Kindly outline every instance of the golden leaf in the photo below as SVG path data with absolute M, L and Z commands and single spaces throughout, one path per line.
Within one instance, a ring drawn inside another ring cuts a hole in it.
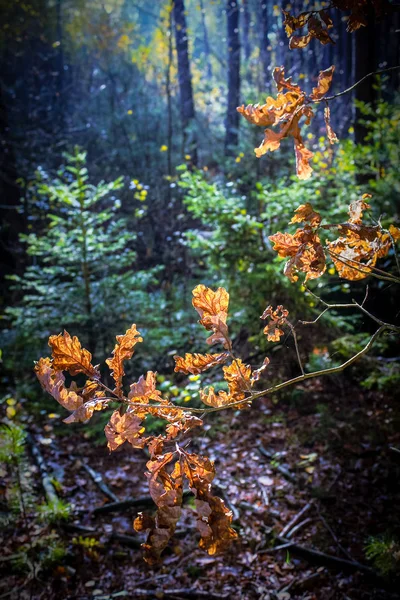
M 175 363 L 176 363 L 174 371 L 177 372 L 182 372 L 186 374 L 190 373 L 196 375 L 210 368 L 225 362 L 229 355 L 227 353 L 211 354 L 202 355 L 197 353 L 193 354 L 186 353 L 184 358 L 178 356 L 174 356 Z
M 71 375 L 75 375 L 82 372 L 91 378 L 95 378 L 99 377 L 99 373 L 91 363 L 92 357 L 91 353 L 87 350 L 81 347 L 79 339 L 75 336 L 71 338 L 68 332 L 66 331 L 62 334 L 50 336 L 48 344 L 52 348 L 53 362 L 53 368 L 57 371 L 68 371 Z
M 303 223 L 301 222 L 309 223 L 313 227 L 318 227 L 320 224 L 322 219 L 320 214 L 314 210 L 310 203 L 306 203 L 301 205 L 294 211 L 295 215 L 289 223 L 291 224 L 298 223 Z
M 215 470 L 213 465 L 208 458 L 201 457 L 195 454 L 185 454 L 183 462 L 183 466 L 184 472 L 189 481 L 189 485 L 196 498 L 196 504 L 197 520 L 196 525 L 201 536 L 199 547 L 207 551 L 209 555 L 214 555 L 227 549 L 233 540 L 237 539 L 237 533 L 231 528 L 232 518 L 232 513 L 225 505 L 222 499 L 211 494 L 210 485 L 215 476 Z
M 274 243 L 274 249 L 282 257 L 291 257 L 285 266 L 284 273 L 292 281 L 298 281 L 297 271 L 306 273 L 305 281 L 319 277 L 325 272 L 326 268 L 325 254 L 319 238 L 314 232 L 310 226 L 306 225 L 303 229 L 298 229 L 294 235 L 278 232 L 268 238 Z
M 268 306 L 264 311 L 262 316 L 260 318 L 264 320 L 268 319 L 268 322 L 263 331 L 267 337 L 268 341 L 277 342 L 284 333 L 280 328 L 286 324 L 289 311 L 280 305 L 274 310 L 272 306 Z M 265 364 L 268 365 L 270 361 L 267 359 L 265 360 L 269 361 Z
M 174 532 L 181 513 L 183 487 L 182 482 L 182 470 L 179 461 L 175 466 L 171 474 L 166 471 L 166 466 L 172 461 L 174 454 L 168 453 L 147 463 L 150 494 L 158 509 L 154 519 L 145 516 L 141 513 L 134 522 L 134 527 L 136 531 L 150 530 L 146 543 L 142 545 L 144 552 L 144 559 L 151 565 L 157 563 L 162 552 L 167 545 Z
M 220 343 L 227 349 L 231 349 L 231 342 L 229 338 L 227 325 L 226 325 L 229 302 L 229 293 L 223 288 L 218 288 L 215 292 L 200 283 L 192 292 L 193 296 L 192 303 L 200 317 L 199 323 L 204 326 L 206 330 L 212 330 L 213 334 L 207 339 L 207 344 Z
M 331 144 L 338 143 L 338 139 L 335 133 L 332 128 L 330 118 L 330 108 L 325 106 L 324 111 L 324 118 L 327 134 L 328 139 L 330 143 Z
M 108 448 L 113 451 L 126 442 L 130 443 L 135 448 L 141 448 L 144 446 L 145 440 L 140 437 L 140 431 L 142 427 L 142 420 L 133 413 L 128 411 L 122 415 L 117 409 L 111 416 L 110 420 L 105 427 L 105 434 L 108 441 Z
M 138 342 L 142 342 L 143 340 L 136 328 L 134 323 L 126 332 L 124 335 L 117 335 L 116 338 L 117 342 L 114 348 L 112 357 L 105 360 L 110 369 L 116 385 L 114 390 L 116 394 L 120 395 L 122 387 L 122 379 L 124 375 L 123 361 L 131 358 L 134 352 L 134 347 Z
M 160 401 L 161 392 L 156 389 L 156 381 L 157 373 L 150 371 L 148 371 L 145 378 L 142 374 L 139 379 L 137 383 L 133 383 L 130 387 L 130 391 L 128 395 L 128 399 L 134 401 L 136 400 L 142 402 L 148 402 L 149 400 Z

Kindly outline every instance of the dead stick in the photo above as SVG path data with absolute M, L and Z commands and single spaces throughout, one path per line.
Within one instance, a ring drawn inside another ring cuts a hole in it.
M 293 553 L 297 554 L 315 563 L 323 565 L 335 567 L 348 571 L 360 571 L 372 577 L 379 578 L 379 575 L 371 568 L 356 561 L 344 559 L 315 550 L 303 546 L 295 543 L 293 543 L 290 549 Z M 280 543 L 285 544 L 289 542 L 285 537 L 279 536 L 276 538 Z
M 287 538 L 289 539 L 297 532 L 303 527 L 309 523 L 313 521 L 312 520 L 311 518 L 307 518 L 305 519 L 293 527 L 286 535 Z
M 300 511 L 300 512 L 295 515 L 291 520 L 283 529 L 280 535 L 283 537 L 288 534 L 288 533 L 296 524 L 301 518 L 311 507 L 313 503 L 314 502 L 308 502 Z
M 87 464 L 83 461 L 82 466 L 91 477 L 98 487 L 103 493 L 104 495 L 114 502 L 119 502 L 119 498 L 112 491 L 108 486 L 103 479 L 102 475 Z
M 49 475 L 45 461 L 32 435 L 28 433 L 27 437 L 27 441 L 31 449 L 31 452 L 39 469 L 41 476 L 42 484 L 45 494 L 48 503 L 55 503 L 59 500 L 54 486 Z

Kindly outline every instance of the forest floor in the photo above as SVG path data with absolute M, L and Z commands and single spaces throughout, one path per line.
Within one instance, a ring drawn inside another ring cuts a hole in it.
M 214 459 L 217 473 L 216 489 L 233 512 L 239 538 L 224 555 L 209 556 L 199 549 L 192 502 L 187 502 L 175 536 L 167 549 L 159 566 L 150 568 L 142 559 L 140 544 L 144 539 L 133 532 L 132 521 L 139 510 L 152 510 L 148 501 L 136 500 L 148 496 L 147 482 L 144 475 L 146 459 L 142 452 L 125 447 L 109 455 L 105 444 L 95 443 L 73 427 L 66 428 L 54 415 L 43 414 L 41 423 L 32 418 L 27 424 L 31 437 L 28 441 L 24 475 L 33 496 L 43 499 L 43 464 L 41 472 L 33 451 L 38 449 L 60 498 L 72 505 L 72 513 L 64 524 L 50 524 L 37 519 L 37 505 L 27 506 L 26 520 L 11 520 L 3 529 L 0 597 L 12 599 L 75 599 L 146 598 L 178 600 L 182 598 L 284 600 L 294 599 L 313 600 L 384 600 L 400 598 L 400 577 L 382 577 L 364 554 L 369 537 L 396 531 L 399 525 L 400 485 L 400 454 L 391 448 L 400 446 L 400 409 L 395 399 L 379 393 L 360 390 L 344 375 L 329 379 L 312 381 L 277 402 L 262 399 L 251 410 L 214 416 L 193 444 L 194 449 Z M 54 540 L 64 548 L 59 559 L 35 569 L 35 556 L 40 557 L 41 546 L 53 544 Z M 23 547 L 31 547 L 30 565 L 20 565 L 20 571 L 10 568 L 12 555 L 18 555 Z M 101 512 L 114 495 L 118 500 L 135 499 L 138 506 L 126 506 L 112 512 Z M 7 488 L 8 471 L 2 474 L 2 491 Z

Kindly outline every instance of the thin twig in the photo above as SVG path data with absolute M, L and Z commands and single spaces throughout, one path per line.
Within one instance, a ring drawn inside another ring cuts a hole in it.
M 294 340 L 295 347 L 298 363 L 302 374 L 304 375 L 304 371 L 300 355 L 298 344 L 297 337 L 294 326 L 289 322 L 287 320 L 286 322 L 290 329 Z
M 304 506 L 289 522 L 283 529 L 281 532 L 280 537 L 285 537 L 288 533 L 304 515 L 313 505 L 313 502 L 311 501 Z
M 315 100 L 310 99 L 308 100 L 317 103 L 324 101 L 329 101 L 339 97 L 348 93 L 352 91 L 366 79 L 372 76 L 377 75 L 383 74 L 389 72 L 400 69 L 400 65 L 397 66 L 389 67 L 385 69 L 374 71 L 369 73 L 356 82 L 350 87 L 338 93 L 331 96 L 322 98 L 323 99 Z

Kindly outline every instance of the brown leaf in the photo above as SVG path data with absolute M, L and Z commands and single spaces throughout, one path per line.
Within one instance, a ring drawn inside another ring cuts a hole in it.
M 300 180 L 306 180 L 310 178 L 313 171 L 309 163 L 309 162 L 313 156 L 313 152 L 312 152 L 305 147 L 300 136 L 294 140 L 295 153 L 296 161 L 296 171 L 297 175 Z
M 313 227 L 318 227 L 320 224 L 322 219 L 320 214 L 314 210 L 310 203 L 306 203 L 299 206 L 295 211 L 295 216 L 291 219 L 290 224 L 299 223 L 303 222 L 308 223 Z
M 68 410 L 73 411 L 80 407 L 83 403 L 83 398 L 74 391 L 70 390 L 65 387 L 65 377 L 61 372 L 54 369 L 50 358 L 42 358 L 35 364 L 35 372 L 43 388 L 62 406 Z
M 182 372 L 186 374 L 190 373 L 196 375 L 210 368 L 225 362 L 229 355 L 227 353 L 211 354 L 201 355 L 203 354 L 190 354 L 186 353 L 184 358 L 178 356 L 174 356 L 175 363 L 176 363 L 174 371 L 177 372 Z
M 218 407 L 226 406 L 234 401 L 228 394 L 228 393 L 222 390 L 216 394 L 213 386 L 210 386 L 207 391 L 203 390 L 199 391 L 201 401 L 208 406 L 217 408 Z
M 147 463 L 150 494 L 158 508 L 155 518 L 153 519 L 140 514 L 134 522 L 134 527 L 136 531 L 150 530 L 146 543 L 142 545 L 145 551 L 144 558 L 149 564 L 153 564 L 157 563 L 162 552 L 167 545 L 174 532 L 181 513 L 183 487 L 182 484 L 182 469 L 179 461 L 175 465 L 171 474 L 167 473 L 166 466 L 173 460 L 174 453 L 168 453 Z
M 53 361 L 53 368 L 57 371 L 68 371 L 71 375 L 75 375 L 82 372 L 91 378 L 95 378 L 99 377 L 99 373 L 91 363 L 92 356 L 89 351 L 81 347 L 79 339 L 75 336 L 71 338 L 68 332 L 66 331 L 62 334 L 49 336 L 49 345 L 52 349 Z
M 306 273 L 305 281 L 320 277 L 326 270 L 325 254 L 319 238 L 314 232 L 310 226 L 306 225 L 303 229 L 298 229 L 294 235 L 279 232 L 268 238 L 274 243 L 274 249 L 282 257 L 291 257 L 285 266 L 284 273 L 292 281 L 298 281 L 297 271 Z
M 142 428 L 142 420 L 134 414 L 128 410 L 125 414 L 121 415 L 119 410 L 115 410 L 111 416 L 110 420 L 105 427 L 105 434 L 108 441 L 108 448 L 113 451 L 126 442 L 130 443 L 135 448 L 141 448 L 144 446 L 145 440 L 140 437 L 140 432 Z
M 251 385 L 253 386 L 263 375 L 270 362 L 270 358 L 266 357 L 265 358 L 262 365 L 259 369 L 253 371 L 252 377 L 251 380 Z
M 352 202 L 349 206 L 349 222 L 356 224 L 362 224 L 363 212 L 371 208 L 369 204 L 365 201 L 373 196 L 370 194 L 363 194 L 362 198 L 358 198 Z
M 239 357 L 229 365 L 223 367 L 224 379 L 228 384 L 229 394 L 234 401 L 240 400 L 245 397 L 245 392 L 249 392 L 251 377 L 251 368 L 249 365 L 245 365 Z
M 309 96 L 314 100 L 318 100 L 322 99 L 329 90 L 332 82 L 333 74 L 336 66 L 332 66 L 325 70 L 320 72 L 318 76 L 318 81 L 317 86 L 313 88 L 312 94 Z
M 327 134 L 328 139 L 330 143 L 331 144 L 338 143 L 338 139 L 335 133 L 332 128 L 330 118 L 330 108 L 325 106 L 324 111 L 324 118 Z
M 142 374 L 137 382 L 130 385 L 130 391 L 128 395 L 128 399 L 134 401 L 147 402 L 150 400 L 161 401 L 161 392 L 156 389 L 156 381 L 157 373 L 150 371 L 148 371 L 145 378 Z
M 142 342 L 143 340 L 136 328 L 134 323 L 126 332 L 124 335 L 117 335 L 116 338 L 117 342 L 114 348 L 112 357 L 105 360 L 110 369 L 116 385 L 114 391 L 116 394 L 120 395 L 122 387 L 122 379 L 124 375 L 123 361 L 131 358 L 134 352 L 134 347 L 138 342 Z
M 273 71 L 273 77 L 277 86 L 278 92 L 280 92 L 285 89 L 301 93 L 301 88 L 296 84 L 292 84 L 291 77 L 287 78 L 284 77 L 285 72 L 284 67 L 275 67 Z
M 183 463 L 183 469 L 189 481 L 189 486 L 196 497 L 197 527 L 201 536 L 199 546 L 208 552 L 209 555 L 214 555 L 225 550 L 230 546 L 231 542 L 237 538 L 237 533 L 231 528 L 232 518 L 232 512 L 225 505 L 222 499 L 211 494 L 210 485 L 215 476 L 214 466 L 208 458 L 203 457 L 193 454 L 186 454 Z
M 289 313 L 290 312 L 281 305 L 280 305 L 274 310 L 272 306 L 268 306 L 264 311 L 262 316 L 260 318 L 264 320 L 269 320 L 263 331 L 269 341 L 275 342 L 279 341 L 281 336 L 284 335 L 284 331 L 280 328 L 286 324 Z M 265 359 L 268 360 L 267 364 L 269 363 L 269 359 Z
M 231 342 L 228 335 L 228 329 L 226 324 L 227 318 L 227 314 L 229 303 L 229 293 L 223 288 L 218 288 L 215 292 L 200 283 L 192 292 L 193 296 L 192 303 L 200 317 L 199 323 L 204 326 L 206 330 L 213 331 L 213 334 L 206 340 L 209 345 L 217 342 L 221 343 L 227 349 L 231 349 Z

